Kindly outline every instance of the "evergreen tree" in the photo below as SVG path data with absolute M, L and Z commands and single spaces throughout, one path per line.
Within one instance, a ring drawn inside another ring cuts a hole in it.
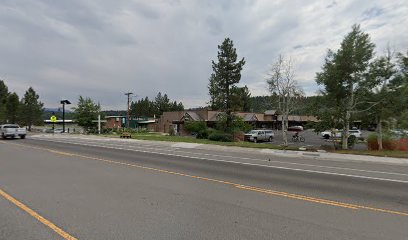
M 96 104 L 92 99 L 88 97 L 84 98 L 80 95 L 78 102 L 77 107 L 73 108 L 74 110 L 75 117 L 77 121 L 79 126 L 83 126 L 84 130 L 88 132 L 90 128 L 94 127 L 96 124 L 92 121 L 97 119 L 98 118 L 98 114 L 100 114 L 101 110 L 100 104 Z
M 218 46 L 218 62 L 212 61 L 212 67 L 214 71 L 210 78 L 210 82 L 208 87 L 211 100 L 212 107 L 218 108 L 212 110 L 220 110 L 225 111 L 227 116 L 226 125 L 226 130 L 227 132 L 231 131 L 232 121 L 232 114 L 233 100 L 232 95 L 233 93 L 232 88 L 237 84 L 238 84 L 241 78 L 241 72 L 245 62 L 243 57 L 239 62 L 237 56 L 236 49 L 233 45 L 233 41 L 228 38 L 226 38 L 221 45 Z
M 23 125 L 28 126 L 29 131 L 31 131 L 31 126 L 34 124 L 42 124 L 42 118 L 41 118 L 43 111 L 43 103 L 39 101 L 39 96 L 34 90 L 32 87 L 29 87 L 21 101 L 20 116 L 20 120 Z
M 238 87 L 234 86 L 231 89 L 231 94 L 232 92 L 231 99 L 231 107 L 232 111 L 242 111 L 247 112 L 251 110 L 251 95 L 247 86 L 242 87 Z
M 17 123 L 18 119 L 18 115 L 20 106 L 19 98 L 17 94 L 15 92 L 11 94 L 10 93 L 7 99 L 6 106 L 6 117 L 7 123 Z
M 0 80 L 0 124 L 6 122 L 6 107 L 7 99 L 9 94 L 8 89 L 3 80 Z

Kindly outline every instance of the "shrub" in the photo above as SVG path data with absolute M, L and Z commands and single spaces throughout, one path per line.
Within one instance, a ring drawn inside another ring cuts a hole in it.
M 231 134 L 218 132 L 213 132 L 215 133 L 211 133 L 208 137 L 209 140 L 215 141 L 228 142 L 232 142 L 233 138 Z
M 199 139 L 207 139 L 209 135 L 208 130 L 204 129 L 205 130 L 201 130 L 197 133 L 196 138 Z
M 383 135 L 382 144 L 383 142 L 383 149 L 386 150 L 395 150 L 397 147 L 396 141 L 392 139 L 389 135 Z M 378 145 L 377 134 L 370 134 L 367 139 L 367 146 L 369 150 L 378 150 Z
M 187 121 L 184 125 L 184 127 L 187 131 L 192 132 L 199 133 L 199 132 L 207 129 L 207 127 L 206 122 L 202 121 Z
M 175 136 L 176 134 L 175 129 L 172 127 L 170 127 L 169 130 L 169 135 L 171 136 Z

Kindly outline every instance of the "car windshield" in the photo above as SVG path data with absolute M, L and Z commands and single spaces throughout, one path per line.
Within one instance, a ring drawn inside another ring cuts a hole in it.
M 16 125 L 8 125 L 4 126 L 4 128 L 18 128 L 18 126 Z

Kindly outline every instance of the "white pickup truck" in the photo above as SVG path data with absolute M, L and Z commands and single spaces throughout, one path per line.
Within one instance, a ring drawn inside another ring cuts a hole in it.
M 26 130 L 25 128 L 21 128 L 16 124 L 3 124 L 5 125 L 0 125 L 0 133 L 2 138 L 5 139 L 9 137 L 11 138 L 15 138 L 19 137 L 23 140 L 26 136 Z
M 260 141 L 267 141 L 271 142 L 274 137 L 274 134 L 272 130 L 253 130 L 244 135 L 244 139 L 248 141 L 252 141 L 252 142 L 256 143 Z

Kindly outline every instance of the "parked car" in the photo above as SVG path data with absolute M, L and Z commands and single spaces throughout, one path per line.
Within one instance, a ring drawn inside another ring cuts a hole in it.
M 25 128 L 21 128 L 16 124 L 3 124 L 5 125 L 0 125 L 0 129 L 1 137 L 4 139 L 9 137 L 11 138 L 15 138 L 19 137 L 23 140 L 26 136 L 26 130 Z
M 274 134 L 272 130 L 253 130 L 244 135 L 244 139 L 255 143 L 261 141 L 272 141 Z
M 321 137 L 326 138 L 324 139 L 329 139 L 333 137 L 336 138 L 341 138 L 342 136 L 342 130 L 335 129 L 333 130 L 327 130 L 320 133 Z M 349 136 L 355 136 L 356 138 L 360 138 L 361 136 L 361 131 L 357 129 L 351 129 L 347 132 L 349 132 Z
M 392 129 L 394 130 L 390 130 L 390 133 L 395 136 L 399 137 L 408 136 L 408 130 L 400 129 Z

